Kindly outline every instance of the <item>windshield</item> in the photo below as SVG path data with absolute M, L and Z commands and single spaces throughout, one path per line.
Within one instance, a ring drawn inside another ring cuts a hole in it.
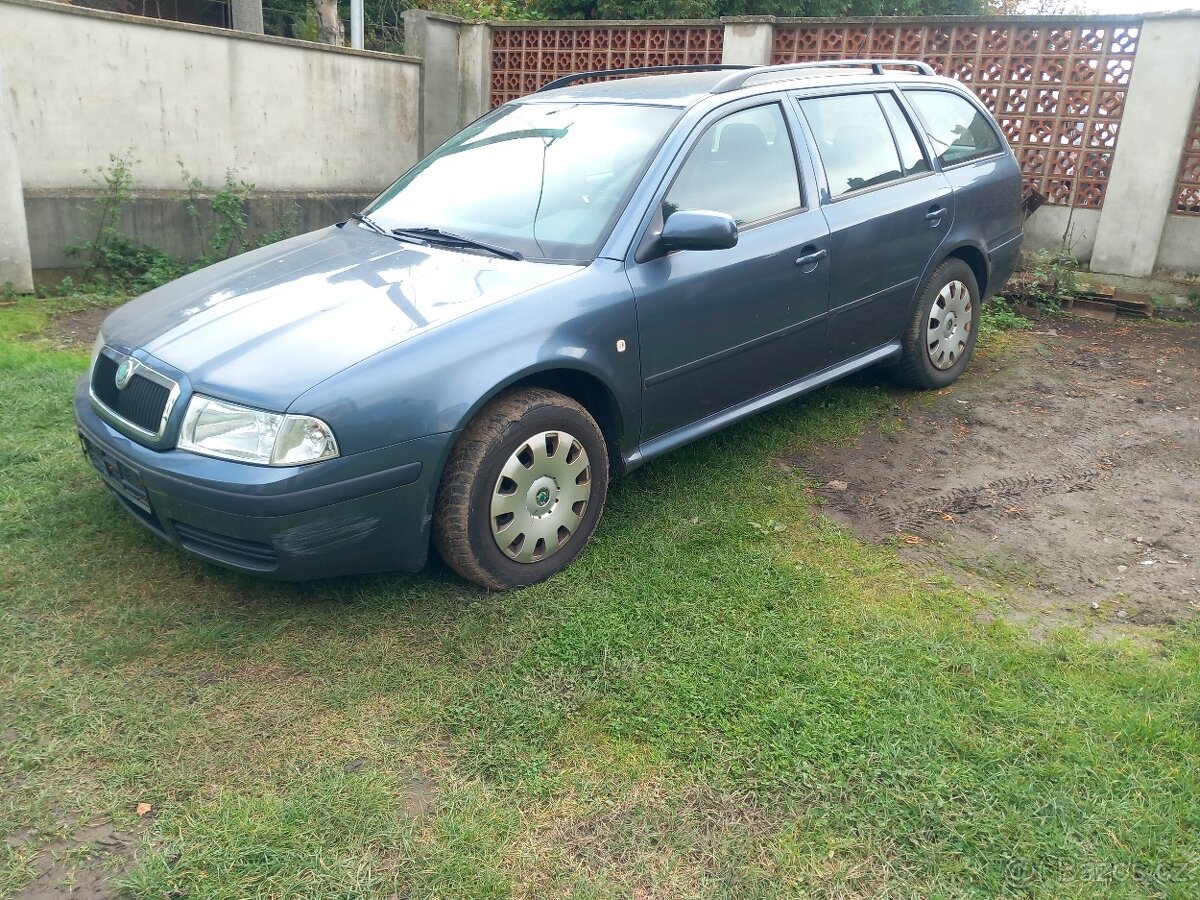
M 580 260 L 594 257 L 649 156 L 681 112 L 674 108 L 610 104 L 539 103 L 505 106 L 469 126 L 399 179 L 367 209 L 369 216 L 386 230 L 401 228 L 435 228 L 510 248 L 530 258 Z

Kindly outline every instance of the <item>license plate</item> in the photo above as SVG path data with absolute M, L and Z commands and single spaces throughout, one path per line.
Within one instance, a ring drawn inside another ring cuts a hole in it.
M 108 487 L 123 498 L 147 512 L 152 512 L 141 475 L 137 470 L 105 451 L 80 433 L 79 437 L 85 456 L 100 475 Z

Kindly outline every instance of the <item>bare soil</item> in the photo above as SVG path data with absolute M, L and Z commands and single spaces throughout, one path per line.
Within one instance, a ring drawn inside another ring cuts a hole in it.
M 88 900 L 107 900 L 121 896 L 115 883 L 132 865 L 142 839 L 140 835 L 118 830 L 111 822 L 78 825 L 66 836 L 50 843 L 33 857 L 31 863 L 36 877 L 13 894 L 13 900 L 50 900 L 63 897 L 84 898 Z M 36 838 L 30 831 L 21 831 L 8 837 L 7 842 L 10 852 L 18 851 Z
M 1166 625 L 1195 619 L 1200 612 L 1200 329 L 1195 322 L 1119 320 L 1113 325 L 1065 316 L 1040 320 L 1030 332 L 1009 332 L 989 351 L 976 356 L 964 377 L 945 390 L 924 394 L 896 391 L 892 415 L 864 432 L 851 445 L 811 447 L 785 461 L 812 476 L 824 512 L 872 542 L 895 540 L 905 558 L 1007 601 L 1009 618 L 1030 624 L 1035 632 L 1058 625 L 1082 626 L 1102 638 L 1143 625 Z
M 111 308 L 99 307 L 53 316 L 50 322 L 49 333 L 51 338 L 62 349 L 91 349 L 103 321 L 112 310 Z

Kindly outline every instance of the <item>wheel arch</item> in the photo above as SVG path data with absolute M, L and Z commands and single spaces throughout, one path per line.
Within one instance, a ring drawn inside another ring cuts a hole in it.
M 459 427 L 464 429 L 485 406 L 503 393 L 524 388 L 539 388 L 556 391 L 574 400 L 586 409 L 600 428 L 609 458 L 610 474 L 620 474 L 625 468 L 624 440 L 627 434 L 628 422 L 612 389 L 600 375 L 588 369 L 558 361 L 537 369 L 516 374 L 482 395 L 463 417 Z
M 978 246 L 968 243 L 964 243 L 950 250 L 938 264 L 952 258 L 962 259 L 971 269 L 976 279 L 980 299 L 987 297 L 987 290 L 989 279 L 989 267 L 986 255 Z

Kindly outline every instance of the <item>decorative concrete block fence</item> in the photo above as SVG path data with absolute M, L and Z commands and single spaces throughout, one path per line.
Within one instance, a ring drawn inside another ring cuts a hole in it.
M 860 58 L 924 59 L 939 73 L 966 83 L 994 114 L 1020 162 L 1026 182 L 1046 196 L 1047 202 L 1028 223 L 1030 247 L 1056 245 L 1069 227 L 1074 254 L 1090 262 L 1094 271 L 1139 276 L 1160 272 L 1200 273 L 1200 95 L 1200 16 L 1194 13 L 1158 16 L 821 19 L 728 18 L 721 21 L 491 23 L 490 97 L 492 106 L 529 92 L 565 72 L 679 63 L 765 64 Z

